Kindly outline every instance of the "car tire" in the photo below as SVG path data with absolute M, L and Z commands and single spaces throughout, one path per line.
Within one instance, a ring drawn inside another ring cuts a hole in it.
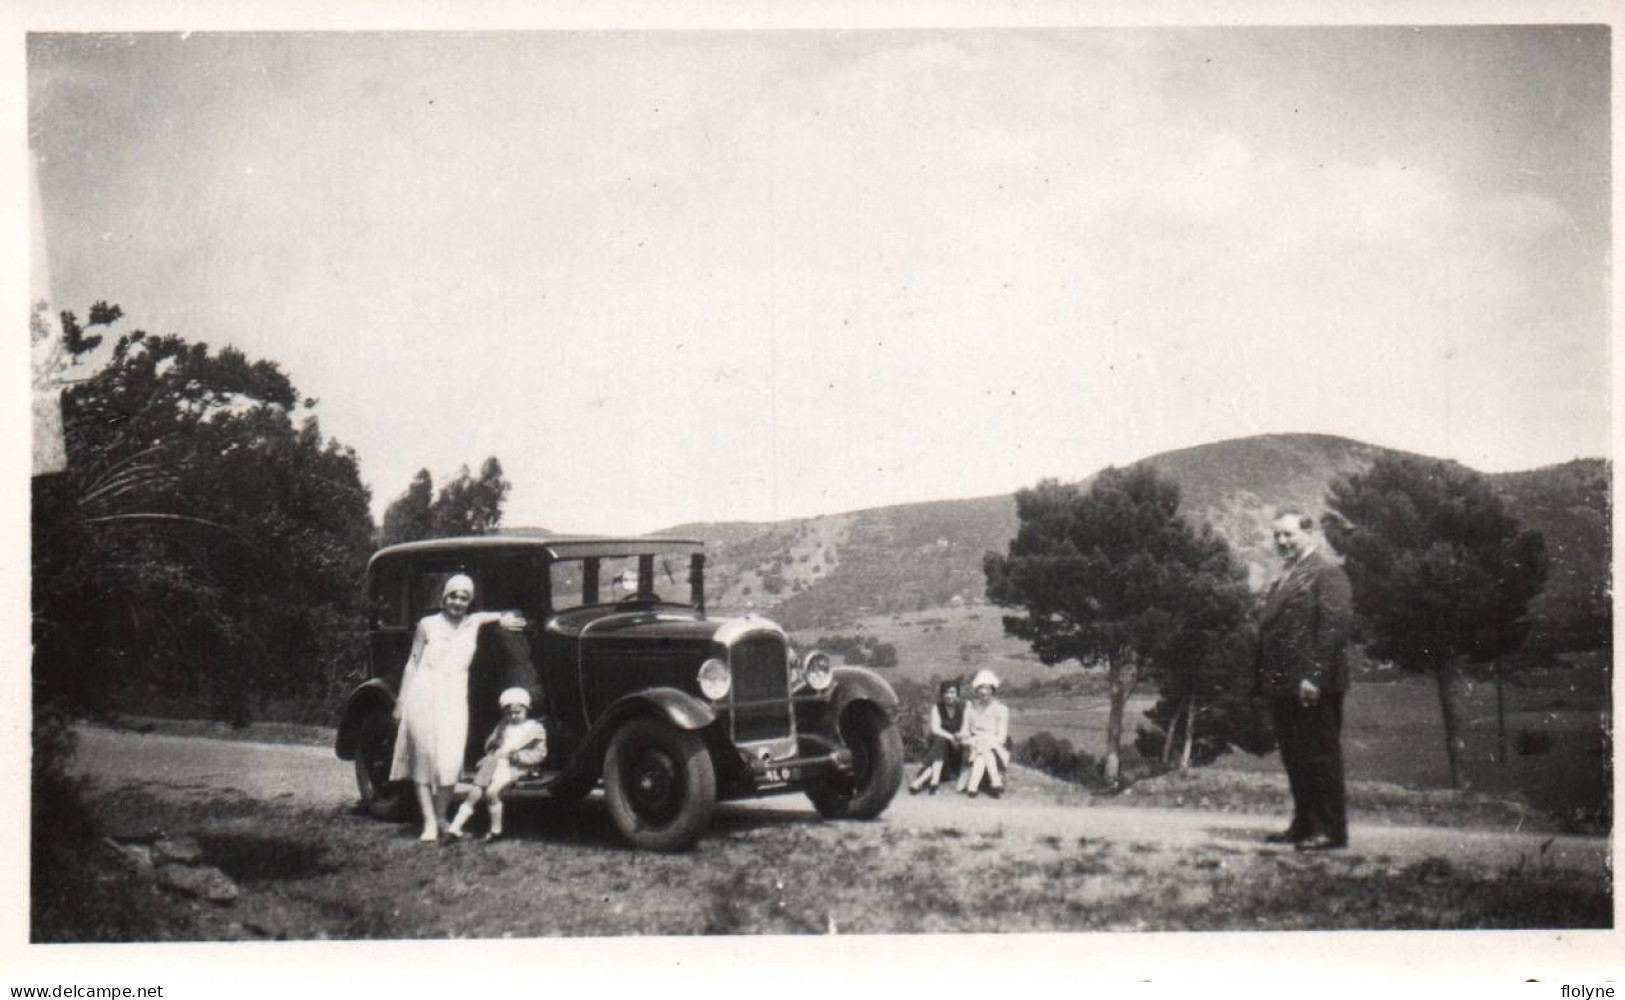
M 658 851 L 679 851 L 692 845 L 709 827 L 716 800 L 715 767 L 701 737 L 654 718 L 636 718 L 622 725 L 610 742 L 604 765 L 604 789 L 611 817 L 620 834 L 636 848 Z
M 389 780 L 398 725 L 386 710 L 373 710 L 362 719 L 358 732 L 354 765 L 357 784 L 363 810 L 374 818 L 394 822 L 403 821 L 410 816 L 413 801 L 408 782 Z
M 901 785 L 904 767 L 904 752 L 900 732 L 895 722 L 876 706 L 867 703 L 850 706 L 842 715 L 839 724 L 840 737 L 853 755 L 853 775 L 830 779 L 808 790 L 807 795 L 819 813 L 826 818 L 871 819 L 881 814 L 888 806 Z

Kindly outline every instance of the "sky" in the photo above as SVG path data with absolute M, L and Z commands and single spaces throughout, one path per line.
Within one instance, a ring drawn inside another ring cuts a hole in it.
M 497 455 L 513 485 L 505 521 L 572 532 L 646 532 L 690 521 L 782 520 L 898 503 L 995 494 L 1205 442 L 1270 432 L 1327 432 L 1503 472 L 1610 453 L 1610 66 L 1606 27 L 1406 27 L 30 35 L 28 124 L 54 305 L 80 312 L 101 298 L 123 306 L 124 328 L 176 334 L 278 362 L 315 406 L 323 433 L 355 448 L 378 517 L 421 467 L 439 480 Z

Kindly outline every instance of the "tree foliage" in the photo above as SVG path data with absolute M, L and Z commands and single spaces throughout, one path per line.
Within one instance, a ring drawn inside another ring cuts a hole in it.
M 390 545 L 434 536 L 433 521 L 434 496 L 432 479 L 428 469 L 421 469 L 413 478 L 406 491 L 386 508 L 382 521 L 382 545 Z
M 1529 630 L 1528 607 L 1545 582 L 1547 563 L 1542 535 L 1523 529 L 1482 475 L 1452 463 L 1398 456 L 1383 456 L 1365 472 L 1343 477 L 1331 484 L 1325 528 L 1328 539 L 1342 557 L 1352 585 L 1356 610 L 1364 621 L 1370 654 L 1415 672 L 1433 672 L 1438 682 L 1453 780 L 1460 787 L 1460 659 L 1481 663 L 1517 649 Z
M 497 458 L 493 455 L 483 463 L 478 477 L 472 476 L 466 465 L 435 494 L 430 473 L 425 469 L 418 472 L 404 493 L 389 505 L 383 519 L 382 541 L 385 545 L 428 538 L 479 535 L 492 532 L 500 526 L 503 506 L 511 487 Z
M 824 651 L 840 655 L 845 663 L 851 665 L 863 665 L 881 668 L 896 667 L 899 661 L 895 644 L 883 642 L 872 636 L 835 634 L 837 635 L 820 635 L 813 646 Z
M 493 455 L 482 464 L 478 477 L 471 477 L 466 466 L 461 468 L 458 475 L 442 487 L 431 511 L 435 533 L 445 536 L 486 534 L 500 526 L 503 506 L 511 487 L 504 475 L 500 461 Z
M 1234 749 L 1261 756 L 1277 748 L 1274 733 L 1264 706 L 1252 693 L 1255 670 L 1251 644 L 1239 628 L 1211 642 L 1202 659 L 1166 671 L 1159 686 L 1159 700 L 1143 714 L 1156 728 L 1139 732 L 1135 745 L 1145 757 L 1170 764 L 1176 755 L 1183 766 L 1208 764 Z
M 1005 631 L 1028 642 L 1047 666 L 1074 659 L 1084 666 L 1103 664 L 1108 669 L 1111 703 L 1104 768 L 1109 782 L 1118 777 L 1124 707 L 1143 676 L 1166 676 L 1183 664 L 1201 663 L 1212 645 L 1240 624 L 1247 607 L 1242 573 L 1224 540 L 1207 528 L 1194 529 L 1179 516 L 1180 488 L 1147 466 L 1102 471 L 1087 490 L 1049 479 L 1017 494 L 1018 530 L 1005 555 L 990 553 L 983 559 L 988 598 L 997 605 L 1023 609 L 1023 614 L 1004 617 Z
M 1333 482 L 1327 504 L 1337 516 L 1326 519 L 1327 539 L 1342 556 L 1354 590 L 1356 607 L 1370 627 L 1370 653 L 1413 671 L 1432 670 L 1440 660 L 1463 656 L 1480 663 L 1518 648 L 1528 630 L 1527 609 L 1544 582 L 1548 566 L 1540 533 L 1523 530 L 1482 476 L 1455 464 L 1404 457 L 1383 457 L 1367 471 Z
M 69 385 L 61 397 L 67 469 L 33 481 L 33 592 L 36 695 L 77 711 L 110 711 L 127 695 L 141 691 L 239 723 L 274 699 L 324 708 L 359 660 L 359 585 L 373 534 L 367 497 L 352 450 L 324 438 L 288 377 L 271 361 L 251 361 L 241 351 L 136 331 L 118 339 L 100 368 Z M 63 312 L 64 350 L 77 362 L 101 342 Z M 96 303 L 87 326 L 110 326 L 122 316 L 118 306 Z
M 87 320 L 84 324 L 80 324 L 75 313 L 65 310 L 59 314 L 62 334 L 61 342 L 71 361 L 75 362 L 81 357 L 92 352 L 105 341 L 102 335 L 89 333 L 87 328 L 99 326 L 110 326 L 122 317 L 122 309 L 116 305 L 110 305 L 104 301 L 97 301 L 89 310 Z

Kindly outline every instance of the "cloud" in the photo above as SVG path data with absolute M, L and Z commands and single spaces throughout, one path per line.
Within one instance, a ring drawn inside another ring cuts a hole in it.
M 1498 148 L 1550 150 L 1545 161 L 1485 152 L 1479 79 L 1445 103 L 1368 78 L 1332 79 L 1324 56 L 1363 53 L 1360 34 L 1314 33 L 1308 55 L 1284 54 L 1270 32 L 1044 32 L 398 36 L 208 39 L 134 49 L 98 74 L 44 71 L 37 115 L 48 128 L 86 120 L 54 162 L 53 277 L 69 276 L 76 298 L 115 297 L 140 321 L 279 359 L 323 405 L 323 428 L 358 447 L 381 499 L 394 494 L 421 465 L 440 471 L 499 452 L 525 521 L 591 523 L 624 484 L 660 477 L 634 515 L 645 527 L 693 517 L 764 516 L 1005 489 L 1043 475 L 1083 475 L 1104 462 L 1252 431 L 1318 429 L 1453 454 L 1495 453 L 1494 421 L 1461 429 L 1462 399 L 1517 399 L 1524 412 L 1569 412 L 1578 386 L 1606 380 L 1602 256 L 1575 231 L 1561 178 L 1517 168 L 1554 162 L 1594 171 L 1567 135 L 1537 130 L 1496 94 Z M 1415 59 L 1435 80 L 1452 66 L 1449 40 Z M 1606 428 L 1606 407 L 1588 403 L 1575 425 Z M 593 464 L 558 463 L 560 438 Z M 518 412 L 534 427 L 568 432 L 513 436 Z

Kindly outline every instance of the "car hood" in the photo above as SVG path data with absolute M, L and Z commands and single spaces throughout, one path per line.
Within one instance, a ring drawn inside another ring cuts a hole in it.
M 586 609 L 559 614 L 548 624 L 551 630 L 578 636 L 585 630 L 591 638 L 629 638 L 672 639 L 696 641 L 710 640 L 723 625 L 722 621 L 704 618 L 696 612 L 670 608 L 656 608 L 625 611 L 606 611 L 602 609 Z

